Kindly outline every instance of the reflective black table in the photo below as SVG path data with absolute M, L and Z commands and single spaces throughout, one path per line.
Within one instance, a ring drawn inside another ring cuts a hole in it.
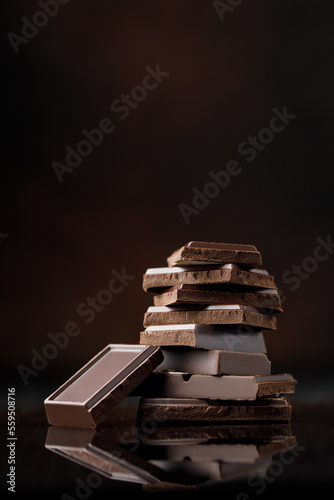
M 334 482 L 334 404 L 328 399 L 316 398 L 308 402 L 303 395 L 291 398 L 293 409 L 291 423 L 216 424 L 180 424 L 143 422 L 140 426 L 126 418 L 117 418 L 112 425 L 95 429 L 74 429 L 48 426 L 43 405 L 17 407 L 16 474 L 16 498 L 25 498 L 32 492 L 35 498 L 87 499 L 110 498 L 124 494 L 131 494 L 137 497 L 171 496 L 179 492 L 188 497 L 222 497 L 240 500 L 263 498 L 277 498 L 294 493 L 300 498 L 307 494 L 320 494 Z M 8 448 L 4 446 L 2 452 L 7 469 Z M 3 411 L 2 426 L 2 435 L 6 434 L 6 419 Z

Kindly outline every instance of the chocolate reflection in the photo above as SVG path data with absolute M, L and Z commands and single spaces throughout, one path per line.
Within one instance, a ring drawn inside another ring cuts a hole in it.
M 216 483 L 265 476 L 275 455 L 287 452 L 296 446 L 296 440 L 291 431 L 290 423 L 283 422 L 261 423 L 230 423 L 196 424 L 164 422 L 160 423 L 147 419 L 139 422 L 129 418 L 116 418 L 115 424 L 95 429 L 85 429 L 58 427 L 49 427 L 45 447 L 110 479 L 115 480 L 142 484 L 145 491 L 167 490 L 182 484 L 188 489 L 208 486 Z

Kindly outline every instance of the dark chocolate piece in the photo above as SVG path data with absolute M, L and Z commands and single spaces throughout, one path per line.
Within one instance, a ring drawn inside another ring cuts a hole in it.
M 264 397 L 250 402 L 210 400 L 191 398 L 141 398 L 138 412 L 138 420 L 153 419 L 158 422 L 233 422 L 253 422 L 290 421 L 291 417 L 291 406 L 285 397 L 278 397 L 274 398 Z
M 228 290 L 228 285 L 225 286 L 225 290 L 219 289 L 219 285 L 190 285 L 182 284 L 167 289 L 162 293 L 154 295 L 154 306 L 160 306 L 194 304 L 228 305 L 235 304 L 246 305 L 268 310 L 273 312 L 283 312 L 281 304 L 280 295 L 276 289 L 254 289 L 254 291 L 248 291 L 246 287 L 240 287 L 241 291 L 232 291 Z
M 172 267 L 154 268 L 147 269 L 143 277 L 143 288 L 145 291 L 160 292 L 165 288 L 181 284 L 214 284 L 229 283 L 237 285 L 275 289 L 277 288 L 273 277 L 269 275 L 267 271 L 263 269 L 245 269 L 233 264 L 224 264 L 226 265 L 206 266 Z
M 162 351 L 158 348 L 145 345 L 132 345 L 110 344 L 94 357 L 56 391 L 46 399 L 44 403 L 49 423 L 53 425 L 76 427 L 94 428 L 98 425 L 108 420 L 114 407 L 144 380 L 160 363 L 163 359 Z
M 168 266 L 187 265 L 202 265 L 205 263 L 231 263 L 254 267 L 262 264 L 262 258 L 260 253 L 255 246 L 251 245 L 205 242 L 192 241 L 172 253 L 167 259 Z
M 201 307 L 197 305 L 195 306 L 185 306 L 181 308 L 174 306 L 149 307 L 145 314 L 143 324 L 145 328 L 149 326 L 175 324 L 189 324 L 193 323 L 209 325 L 213 324 L 228 325 L 238 324 L 247 325 L 267 329 L 276 329 L 277 320 L 275 316 L 261 314 L 259 310 L 249 306 L 235 305 L 213 305 Z

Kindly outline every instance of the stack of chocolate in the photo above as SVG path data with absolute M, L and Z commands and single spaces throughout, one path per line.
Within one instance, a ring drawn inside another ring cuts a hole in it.
M 290 420 L 291 407 L 284 395 L 294 392 L 296 382 L 290 374 L 272 374 L 263 335 L 264 330 L 276 330 L 277 315 L 282 312 L 280 297 L 273 277 L 262 267 L 262 256 L 253 245 L 210 243 L 192 241 L 174 252 L 167 259 L 168 267 L 148 269 L 143 278 L 144 291 L 153 293 L 154 306 L 149 307 L 144 317 L 144 330 L 140 335 L 140 344 L 158 346 L 162 349 L 164 360 L 140 386 L 140 394 L 144 397 L 140 407 L 159 414 L 161 418 L 176 420 L 246 420 Z
M 140 345 L 108 344 L 44 401 L 48 422 L 54 427 L 49 430 L 46 447 L 113 479 L 145 484 L 152 491 L 159 491 L 169 483 L 193 485 L 253 475 L 263 476 L 274 453 L 296 446 L 290 429 L 291 407 L 285 395 L 294 392 L 296 382 L 290 374 L 272 374 L 263 335 L 264 331 L 276 329 L 277 317 L 282 311 L 280 299 L 274 280 L 262 266 L 261 255 L 254 246 L 195 242 L 190 242 L 167 258 L 168 267 L 146 270 L 143 281 L 143 290 L 153 293 L 154 306 L 148 308 L 144 318 L 145 330 L 140 333 Z

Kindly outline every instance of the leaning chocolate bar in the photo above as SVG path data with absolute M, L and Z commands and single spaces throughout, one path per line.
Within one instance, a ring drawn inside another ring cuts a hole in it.
M 150 346 L 109 344 L 85 365 L 57 390 L 46 399 L 44 403 L 49 423 L 53 425 L 76 427 L 94 428 L 109 419 L 112 409 L 147 377 L 159 364 L 163 359 L 163 355 L 160 349 Z

